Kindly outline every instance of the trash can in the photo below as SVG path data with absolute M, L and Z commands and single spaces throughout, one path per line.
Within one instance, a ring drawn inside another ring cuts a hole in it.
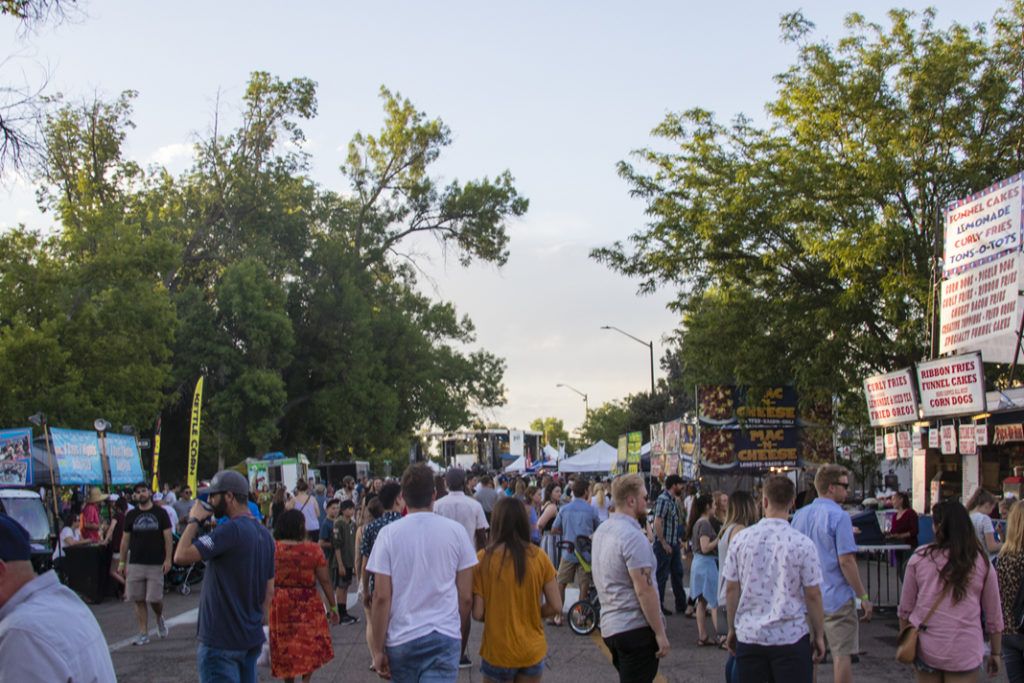
M 64 547 L 65 556 L 63 562 L 64 572 L 67 578 L 67 586 L 79 594 L 86 602 L 96 604 L 102 602 L 105 594 L 109 564 L 106 546 L 94 543 Z

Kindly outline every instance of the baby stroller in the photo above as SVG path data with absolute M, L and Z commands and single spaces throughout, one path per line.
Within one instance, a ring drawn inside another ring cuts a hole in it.
M 165 576 L 164 587 L 165 593 L 176 589 L 181 595 L 186 596 L 191 593 L 191 586 L 202 581 L 205 567 L 204 563 L 200 561 L 184 566 L 176 564 L 172 561 L 171 568 Z M 173 534 L 173 546 L 176 551 L 180 538 L 179 534 Z
M 586 595 L 581 595 L 579 600 L 570 607 L 567 613 L 569 626 L 574 633 L 581 635 L 587 635 L 600 625 L 600 604 L 595 585 L 591 583 Z M 580 565 L 587 572 L 591 571 L 591 538 L 581 535 L 576 538 L 575 543 L 563 540 L 560 544 L 564 551 L 573 554 Z

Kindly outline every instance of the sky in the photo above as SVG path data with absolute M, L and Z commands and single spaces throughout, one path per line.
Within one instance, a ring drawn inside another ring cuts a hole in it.
M 574 431 L 585 418 L 583 399 L 563 383 L 587 395 L 590 408 L 651 388 L 648 346 L 601 327 L 611 325 L 654 345 L 656 367 L 680 321 L 665 305 L 676 296 L 670 289 L 639 297 L 636 283 L 589 259 L 589 250 L 625 239 L 644 225 L 644 207 L 616 172 L 616 163 L 643 146 L 661 146 L 649 133 L 668 113 L 699 107 L 713 111 L 722 123 L 742 113 L 764 124 L 764 105 L 776 95 L 775 76 L 794 62 L 797 48 L 779 41 L 779 16 L 799 8 L 816 26 L 814 39 L 834 42 L 844 35 L 843 18 L 854 10 L 885 26 L 890 7 L 937 8 L 937 24 L 989 22 L 1001 2 L 851 0 L 847 3 L 807 0 L 801 5 L 768 0 L 715 3 L 531 1 L 500 4 L 475 1 L 391 2 L 217 0 L 153 3 L 134 0 L 81 0 L 71 20 L 22 36 L 7 18 L 0 19 L 0 44 L 11 57 L 0 65 L 0 83 L 35 82 L 48 72 L 47 93 L 61 92 L 73 102 L 99 95 L 108 99 L 129 88 L 138 92 L 125 156 L 179 173 L 188 167 L 192 143 L 209 132 L 216 110 L 223 128 L 234 124 L 249 73 L 260 69 L 282 78 L 309 77 L 318 83 L 318 117 L 303 124 L 315 182 L 341 192 L 347 188 L 339 169 L 353 133 L 379 131 L 383 116 L 378 92 L 382 84 L 451 127 L 453 142 L 434 169 L 438 179 L 464 181 L 510 170 L 520 192 L 531 200 L 528 214 L 508 224 L 511 255 L 507 266 L 475 265 L 465 269 L 431 242 L 416 244 L 424 292 L 453 303 L 476 323 L 477 345 L 506 359 L 507 405 L 485 412 L 485 420 L 525 429 L 534 418 L 554 416 Z M 17 223 L 48 230 L 53 219 L 37 210 L 29 181 L 9 176 L 0 189 L 0 230 Z

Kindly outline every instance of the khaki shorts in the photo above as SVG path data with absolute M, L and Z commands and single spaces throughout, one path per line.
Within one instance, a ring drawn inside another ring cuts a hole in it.
M 850 656 L 859 652 L 859 642 L 858 619 L 854 599 L 851 599 L 833 613 L 824 613 L 824 634 L 827 645 L 833 656 Z
M 592 583 L 592 577 L 591 572 L 585 571 L 579 563 L 570 562 L 563 556 L 558 567 L 556 579 L 557 583 L 567 585 L 578 585 L 582 582 Z
M 126 578 L 125 597 L 126 601 L 138 602 L 161 603 L 163 596 L 164 576 L 161 565 L 145 565 L 128 563 L 126 570 Z

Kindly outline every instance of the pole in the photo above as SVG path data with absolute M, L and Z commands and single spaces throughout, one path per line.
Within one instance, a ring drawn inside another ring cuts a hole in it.
M 42 425 L 44 432 L 44 442 L 46 446 L 50 471 L 51 489 L 51 493 L 53 501 L 54 513 L 54 521 L 56 525 L 60 525 L 60 519 L 58 511 L 55 474 L 47 427 L 45 420 L 43 420 Z
M 655 394 L 654 362 L 653 345 L 653 340 L 648 343 L 650 351 L 650 369 L 651 387 L 651 391 L 652 399 Z
M 608 329 L 616 331 L 624 335 L 643 345 L 648 346 L 650 354 L 650 368 L 651 392 L 652 398 L 655 393 L 654 366 L 653 341 L 645 341 L 614 326 L 605 325 L 600 327 L 603 329 Z

